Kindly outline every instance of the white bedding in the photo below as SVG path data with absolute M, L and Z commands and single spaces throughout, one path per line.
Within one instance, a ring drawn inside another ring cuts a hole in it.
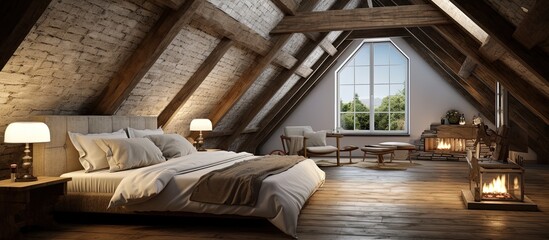
M 84 177 L 74 172 L 66 175 L 73 177 L 74 187 L 69 187 L 69 191 L 73 190 L 78 191 L 87 189 L 92 190 L 110 191 L 115 184 L 118 186 L 111 200 L 111 205 L 118 205 L 130 210 L 139 211 L 178 211 L 200 213 L 225 214 L 261 217 L 268 219 L 274 225 L 287 234 L 296 237 L 297 220 L 301 209 L 307 200 L 323 183 L 325 179 L 325 173 L 310 159 L 304 160 L 288 170 L 279 174 L 270 176 L 265 179 L 260 190 L 258 201 L 255 207 L 218 205 L 190 201 L 189 199 L 195 184 L 201 176 L 213 170 L 226 167 L 240 161 L 253 159 L 256 157 L 250 154 L 220 151 L 207 153 L 200 152 L 177 158 L 155 165 L 134 170 L 112 173 L 97 172 L 93 173 L 85 173 Z M 202 169 L 203 165 L 209 165 L 213 162 L 226 161 L 231 157 L 232 161 L 208 168 Z M 93 187 L 102 183 L 106 183 L 105 187 Z M 96 176 L 106 179 L 97 181 Z M 175 174 L 175 172 L 184 172 L 184 174 Z M 133 204 L 124 204 L 129 201 Z

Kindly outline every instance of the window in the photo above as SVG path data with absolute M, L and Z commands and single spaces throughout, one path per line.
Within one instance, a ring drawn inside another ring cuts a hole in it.
M 373 42 L 364 41 L 336 72 L 337 95 L 337 111 L 336 122 L 343 133 L 386 134 L 408 134 L 408 97 L 409 60 L 390 40 Z

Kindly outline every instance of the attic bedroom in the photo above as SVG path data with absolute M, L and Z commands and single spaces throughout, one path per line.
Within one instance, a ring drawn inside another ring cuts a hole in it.
M 1 2 L 0 75 L 0 239 L 200 239 L 306 239 L 435 238 L 444 239 L 511 238 L 548 239 L 549 179 L 549 107 L 549 2 L 538 0 L 428 0 L 21 0 Z

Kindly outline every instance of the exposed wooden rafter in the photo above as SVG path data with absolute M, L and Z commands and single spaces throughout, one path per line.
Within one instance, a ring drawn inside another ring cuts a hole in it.
M 201 25 L 214 30 L 219 34 L 233 40 L 236 43 L 261 55 L 264 56 L 269 52 L 272 47 L 273 43 L 261 36 L 255 31 L 236 20 L 209 2 L 205 2 L 202 8 L 192 19 L 195 20 Z M 275 56 L 274 63 L 287 69 L 292 68 L 297 60 L 290 54 L 284 51 L 281 51 Z M 297 69 L 300 76 L 307 76 L 312 70 L 309 68 L 302 68 Z
M 530 49 L 539 44 L 549 39 L 549 32 L 548 28 L 549 24 L 549 1 L 537 0 L 534 5 L 532 9 L 529 9 L 527 14 L 520 24 L 517 27 L 513 34 L 514 38 L 527 48 Z
M 1 71 L 8 61 L 40 17 L 51 2 L 51 0 L 20 0 L 16 1 L 0 1 L 0 23 L 2 27 L 0 29 L 0 69 Z
M 488 37 L 482 44 L 479 50 L 482 56 L 487 60 L 491 62 L 495 61 L 501 57 L 506 51 L 503 47 L 489 36 Z
M 388 28 L 386 29 L 378 29 L 360 30 L 356 30 L 352 31 L 352 32 L 347 39 L 349 40 L 360 39 L 372 38 L 391 37 L 404 37 L 409 36 L 409 33 L 403 28 Z
M 134 88 L 172 41 L 177 35 L 184 25 L 189 23 L 192 15 L 196 12 L 204 1 L 202 0 L 188 0 L 177 10 L 167 9 L 157 22 L 151 29 L 142 41 L 137 48 L 115 74 L 98 98 L 98 100 L 92 108 L 92 114 L 111 115 L 115 113 Z
M 389 7 L 367 8 L 363 8 L 344 10 L 333 10 L 320 12 L 298 13 L 294 16 L 286 16 L 270 33 L 320 32 L 350 30 L 368 29 L 391 28 L 423 26 L 449 23 L 449 19 L 436 8 L 430 5 L 424 5 L 416 5 Z
M 459 68 L 458 76 L 459 76 L 464 79 L 467 79 L 472 73 L 475 68 L 476 68 L 477 64 L 472 58 L 468 57 L 463 61 L 463 62 L 460 69 Z
M 529 50 L 512 37 L 515 29 L 515 27 L 499 14 L 484 1 L 473 1 L 475 0 L 465 1 L 451 0 L 451 2 L 463 12 L 486 32 L 505 48 L 510 53 L 518 60 L 529 70 L 538 77 L 549 83 L 549 63 L 547 54 L 542 50 L 536 47 Z
M 217 64 L 219 61 L 230 48 L 234 42 L 227 38 L 222 38 L 216 47 L 204 61 L 182 88 L 175 96 L 159 115 L 157 121 L 158 126 L 164 126 L 168 124 L 175 114 L 185 103 L 192 95 Z
M 549 124 L 549 105 L 545 104 L 548 100 L 547 97 L 536 88 L 532 87 L 526 80 L 519 80 L 519 76 L 502 63 L 498 61 L 490 62 L 481 57 L 479 51 L 479 47 L 476 41 L 460 29 L 455 26 L 436 26 L 435 29 L 444 36 L 445 39 L 467 56 L 470 57 L 480 64 L 477 68 L 484 69 L 494 76 L 525 106 L 539 117 L 547 124 Z
M 308 43 L 300 49 L 296 56 L 298 61 L 294 69 L 284 70 L 274 79 L 268 82 L 268 86 L 266 86 L 252 106 L 247 110 L 245 115 L 240 116 L 236 122 L 238 123 L 233 134 L 227 138 L 222 142 L 221 147 L 227 149 L 232 142 L 241 134 L 244 132 L 248 125 L 278 91 L 292 76 L 298 66 L 303 64 L 320 44 L 323 41 L 327 40 L 328 33 L 322 33 L 317 41 Z M 346 0 L 338 0 L 332 7 L 332 9 L 342 9 L 350 2 Z
M 332 56 L 325 54 L 315 63 L 313 67 L 315 71 L 308 79 L 300 81 L 291 88 L 285 95 L 270 111 L 261 121 L 259 125 L 259 130 L 254 133 L 249 135 L 243 146 L 247 148 L 246 151 L 253 151 L 269 137 L 272 133 L 286 118 L 307 95 L 308 93 L 324 75 L 329 68 L 333 65 L 346 48 L 350 45 L 351 41 L 344 41 L 350 33 L 350 32 L 343 32 L 334 42 L 334 45 L 337 46 L 338 51 L 336 55 Z

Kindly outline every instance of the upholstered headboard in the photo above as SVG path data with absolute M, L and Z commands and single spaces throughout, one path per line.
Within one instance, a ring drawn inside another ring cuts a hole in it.
M 72 144 L 67 133 L 67 131 L 85 134 L 90 133 L 99 133 L 110 132 L 129 127 L 137 129 L 153 129 L 157 128 L 157 118 L 152 116 L 74 116 L 53 115 L 51 116 L 34 116 L 32 120 L 46 123 L 50 130 L 52 140 L 48 143 L 37 143 L 33 144 L 33 155 L 34 175 L 39 176 L 59 176 L 64 173 L 83 169 L 79 161 L 79 157 L 78 153 Z

